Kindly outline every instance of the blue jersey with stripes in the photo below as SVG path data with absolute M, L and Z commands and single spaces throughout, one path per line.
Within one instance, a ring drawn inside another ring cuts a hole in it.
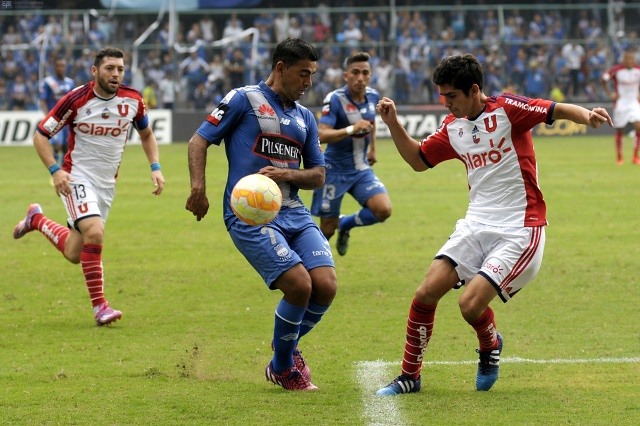
M 228 163 L 228 176 L 223 199 L 224 218 L 226 223 L 234 217 L 229 201 L 231 191 L 239 179 L 249 174 L 255 173 L 267 166 L 296 169 L 317 167 L 325 164 L 320 145 L 316 120 L 309 110 L 296 102 L 291 108 L 285 107 L 280 96 L 262 81 L 257 85 L 247 86 L 231 90 L 195 132 L 211 144 L 219 145 L 223 139 Z M 288 182 L 278 182 L 283 196 L 282 208 L 305 208 L 298 194 L 299 188 Z
M 328 94 L 323 101 L 322 114 L 319 123 L 328 125 L 335 129 L 344 128 L 362 119 L 368 120 L 375 125 L 376 112 L 375 107 L 381 97 L 375 89 L 367 87 L 364 102 L 358 103 L 350 96 L 348 87 L 345 86 Z M 341 141 L 327 145 L 324 153 L 327 171 L 351 171 L 369 169 L 369 165 L 367 157 L 368 148 L 370 141 L 370 134 L 356 134 L 346 137 Z
M 69 77 L 58 78 L 57 76 L 47 76 L 40 82 L 39 91 L 39 99 L 45 101 L 50 111 L 61 98 L 72 90 L 75 86 L 74 80 Z

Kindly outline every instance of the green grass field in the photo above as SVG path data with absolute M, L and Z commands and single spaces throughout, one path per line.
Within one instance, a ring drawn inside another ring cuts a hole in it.
M 50 218 L 63 222 L 65 212 L 33 147 L 0 147 L 0 219 L 0 424 L 228 425 L 462 425 L 483 424 L 506 425 L 640 425 L 640 281 L 637 274 L 639 256 L 640 166 L 614 166 L 613 138 L 539 138 L 536 144 L 541 185 L 550 211 L 545 258 L 539 277 L 507 304 L 494 301 L 498 327 L 505 339 L 500 379 L 490 392 L 475 392 L 476 336 L 457 311 L 457 291 L 450 294 L 440 303 L 434 335 L 427 352 L 421 393 L 394 398 L 376 398 L 372 392 L 399 374 L 407 312 L 413 293 L 431 260 L 467 207 L 467 190 L 462 163 L 451 162 L 419 175 L 403 163 L 390 141 L 380 141 L 376 170 L 393 198 L 394 214 L 385 224 L 353 230 L 348 256 L 335 258 L 340 287 L 335 303 L 320 325 L 300 343 L 320 391 L 312 393 L 290 393 L 265 381 L 264 369 L 269 360 L 273 313 L 280 294 L 269 291 L 233 246 L 221 220 L 220 197 L 227 171 L 223 148 L 209 149 L 208 183 L 211 211 L 201 223 L 183 208 L 189 189 L 185 143 L 160 147 L 167 187 L 161 197 L 153 197 L 146 160 L 140 146 L 127 147 L 116 197 L 107 226 L 104 254 L 106 294 L 113 306 L 125 312 L 122 320 L 109 327 L 95 327 L 80 267 L 67 263 L 38 232 L 14 242 L 10 233 L 31 202 L 39 201 Z M 350 200 L 344 210 L 356 209 Z

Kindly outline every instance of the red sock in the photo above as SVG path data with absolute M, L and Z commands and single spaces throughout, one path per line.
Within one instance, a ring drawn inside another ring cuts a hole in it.
M 474 322 L 469 324 L 475 329 L 480 345 L 479 350 L 483 352 L 490 351 L 497 348 L 498 344 L 493 310 L 489 307 L 487 308 L 480 318 Z
M 615 140 L 616 150 L 617 160 L 622 160 L 623 158 L 622 150 L 623 138 L 623 133 L 621 132 L 616 132 L 615 135 Z
M 634 159 L 637 159 L 639 155 L 640 147 L 640 134 L 637 134 L 636 132 L 635 139 L 634 149 L 634 153 L 633 155 Z
M 423 354 L 426 349 L 429 340 L 432 334 L 436 309 L 437 305 L 426 305 L 414 299 L 411 306 L 407 323 L 406 339 L 404 352 L 404 356 L 402 362 L 402 374 L 417 379 L 420 375 L 423 362 Z
M 64 252 L 64 248 L 66 240 L 70 233 L 70 230 L 66 227 L 59 224 L 47 218 L 41 214 L 37 214 L 33 216 L 31 224 L 32 228 L 36 229 L 42 233 L 60 252 Z
M 103 267 L 101 257 L 102 245 L 90 244 L 84 244 L 81 251 L 80 257 L 80 261 L 91 301 L 93 307 L 97 306 L 106 302 L 103 291 Z

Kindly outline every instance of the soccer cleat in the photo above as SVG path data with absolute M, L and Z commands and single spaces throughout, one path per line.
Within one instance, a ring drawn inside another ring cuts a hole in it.
M 500 357 L 503 346 L 503 340 L 500 334 L 497 332 L 498 347 L 492 351 L 482 352 L 478 350 L 479 358 L 476 382 L 476 389 L 479 391 L 488 391 L 494 384 L 497 380 L 499 375 L 499 365 Z
M 267 380 L 288 390 L 293 390 L 310 391 L 318 389 L 318 388 L 302 375 L 295 365 L 281 373 L 277 373 L 273 371 L 271 361 L 266 368 L 265 375 Z
M 345 231 L 339 228 L 338 230 L 338 234 L 336 246 L 337 248 L 338 254 L 342 256 L 346 255 L 348 248 L 349 240 L 350 234 L 349 236 L 349 231 Z
M 636 165 L 640 164 L 640 157 L 634 157 L 632 162 L 633 162 L 634 165 Z
M 616 165 L 624 165 L 624 161 L 623 159 L 620 159 L 616 160 Z
M 381 396 L 395 396 L 400 394 L 413 393 L 419 392 L 421 388 L 421 378 L 415 379 L 405 375 L 400 375 L 395 379 L 388 385 L 380 389 L 376 393 L 376 395 Z
M 302 355 L 301 350 L 300 352 L 296 347 L 293 352 L 293 358 L 294 364 L 300 373 L 306 380 L 311 381 L 311 376 L 310 367 L 306 363 Z
M 96 322 L 98 326 L 102 326 L 110 324 L 122 318 L 122 312 L 117 310 L 112 309 L 106 302 L 94 308 L 94 314 Z
M 32 222 L 34 215 L 44 213 L 40 205 L 36 203 L 29 205 L 27 213 L 24 219 L 19 222 L 15 227 L 13 233 L 14 239 L 20 239 L 29 232 L 35 229 L 32 226 Z

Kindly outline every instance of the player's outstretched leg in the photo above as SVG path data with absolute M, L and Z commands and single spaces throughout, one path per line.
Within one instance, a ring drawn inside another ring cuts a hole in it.
M 501 335 L 497 332 L 498 347 L 490 351 L 478 351 L 479 357 L 478 367 L 476 381 L 476 389 L 479 391 L 488 391 L 494 385 L 498 378 L 499 374 L 499 363 L 503 345 L 503 340 Z
M 404 375 L 400 375 L 389 384 L 382 388 L 377 391 L 376 395 L 381 396 L 393 396 L 401 394 L 412 393 L 419 392 L 421 388 L 421 378 L 413 379 L 412 377 Z

